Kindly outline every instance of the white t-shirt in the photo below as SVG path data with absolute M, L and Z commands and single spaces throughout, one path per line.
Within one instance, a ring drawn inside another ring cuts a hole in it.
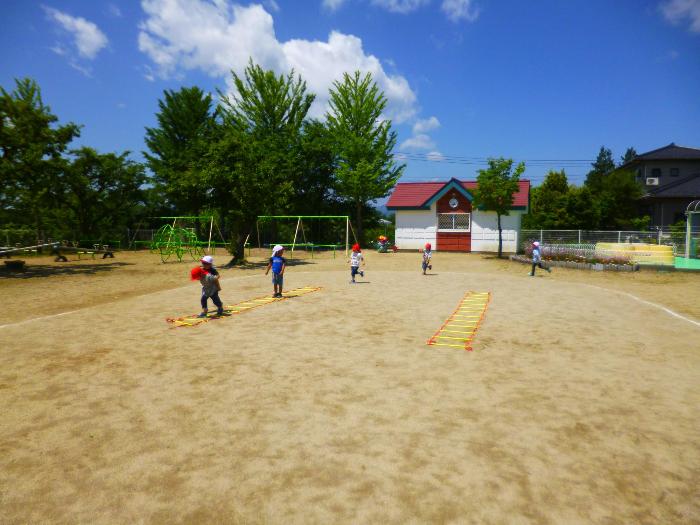
M 359 267 L 361 262 L 363 261 L 363 257 L 361 252 L 352 252 L 351 255 L 351 266 L 355 267 Z

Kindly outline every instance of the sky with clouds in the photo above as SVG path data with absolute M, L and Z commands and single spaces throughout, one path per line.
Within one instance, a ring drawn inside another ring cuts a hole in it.
M 700 0 L 535 0 L 265 0 L 255 3 L 226 0 L 44 0 L 3 0 L 0 4 L 0 86 L 11 90 L 15 78 L 30 77 L 39 81 L 45 101 L 62 120 L 84 124 L 79 142 L 106 151 L 132 150 L 135 159 L 142 159 L 144 127 L 154 125 L 158 101 L 164 90 L 197 85 L 210 92 L 230 90 L 230 70 L 241 72 L 250 59 L 277 72 L 297 71 L 317 98 L 310 115 L 323 119 L 330 86 L 346 71 L 370 72 L 387 97 L 386 118 L 391 119 L 399 136 L 396 156 L 408 165 L 404 180 L 474 178 L 486 157 L 500 155 L 527 161 L 526 177 L 538 183 L 549 168 L 565 168 L 573 181 L 580 184 L 600 145 L 607 145 L 618 158 L 629 145 L 641 152 L 673 142 L 700 148 Z

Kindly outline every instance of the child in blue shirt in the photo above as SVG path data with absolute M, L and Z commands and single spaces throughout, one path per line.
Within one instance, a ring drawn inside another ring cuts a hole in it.
M 270 259 L 265 274 L 268 275 L 269 271 L 272 270 L 272 281 L 274 290 L 273 297 L 276 298 L 282 298 L 284 272 L 286 267 L 286 259 L 282 256 L 285 248 L 280 245 L 276 245 L 273 249 L 271 258 Z

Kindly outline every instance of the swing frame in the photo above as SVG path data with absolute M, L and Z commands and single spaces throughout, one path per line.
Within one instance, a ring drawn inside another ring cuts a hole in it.
M 350 233 L 357 243 L 357 239 L 348 215 L 333 216 L 329 215 L 318 216 L 310 215 L 263 215 L 257 217 L 256 227 L 258 247 L 262 248 L 260 240 L 260 229 L 259 227 L 260 221 L 277 220 L 285 220 L 296 219 L 296 225 L 295 232 L 291 247 L 290 259 L 293 258 L 295 247 L 300 246 L 311 247 L 313 252 L 313 246 L 324 247 L 329 247 L 332 245 L 327 245 L 315 244 L 307 242 L 303 225 L 303 220 L 337 220 L 341 219 L 345 221 L 345 256 L 348 257 L 350 244 Z M 298 235 L 301 230 L 304 243 L 297 243 Z

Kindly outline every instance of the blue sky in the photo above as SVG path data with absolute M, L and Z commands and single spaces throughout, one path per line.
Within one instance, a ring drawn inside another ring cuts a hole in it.
M 674 142 L 700 148 L 700 0 L 325 0 L 242 2 L 223 0 L 55 0 L 35 1 L 3 0 L 0 4 L 0 85 L 9 90 L 17 77 L 32 77 L 40 83 L 45 101 L 61 119 L 85 125 L 78 143 L 106 151 L 132 150 L 135 159 L 142 159 L 144 127 L 153 125 L 162 90 L 197 85 L 208 91 L 229 90 L 230 69 L 241 71 L 250 56 L 263 65 L 281 72 L 295 68 L 319 97 L 313 114 L 322 116 L 329 86 L 345 70 L 371 71 L 389 98 L 388 113 L 399 135 L 397 153 L 406 154 L 407 169 L 404 180 L 474 178 L 485 157 L 501 155 L 527 161 L 526 177 L 538 183 L 549 168 L 565 167 L 572 181 L 580 183 L 588 170 L 587 160 L 594 158 L 601 144 L 611 148 L 617 159 L 629 145 L 642 152 Z

